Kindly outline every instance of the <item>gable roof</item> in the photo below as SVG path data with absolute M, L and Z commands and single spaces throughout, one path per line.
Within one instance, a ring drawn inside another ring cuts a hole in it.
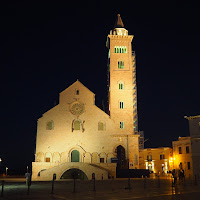
M 71 87 L 77 84 L 79 84 L 83 86 L 85 88 L 90 92 L 95 95 L 95 94 L 84 85 L 77 79 L 77 81 L 76 81 L 64 90 L 61 92 L 60 91 L 60 95 L 62 93 Z

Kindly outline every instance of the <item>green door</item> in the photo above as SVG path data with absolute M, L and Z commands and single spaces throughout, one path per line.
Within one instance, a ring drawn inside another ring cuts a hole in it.
M 79 151 L 77 150 L 73 150 L 71 153 L 71 162 L 79 162 Z

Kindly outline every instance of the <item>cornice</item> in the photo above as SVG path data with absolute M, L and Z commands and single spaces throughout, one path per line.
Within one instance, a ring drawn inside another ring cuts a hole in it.
M 198 116 L 188 116 L 190 117 L 185 116 L 183 117 L 189 120 L 196 119 L 196 118 L 200 118 L 200 115 L 196 115 Z

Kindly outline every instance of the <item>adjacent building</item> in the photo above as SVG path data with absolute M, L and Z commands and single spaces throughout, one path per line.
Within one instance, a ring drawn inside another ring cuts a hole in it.
M 189 122 L 189 131 L 191 140 L 191 144 L 192 162 L 193 176 L 197 178 L 200 178 L 200 115 L 196 116 L 192 116 L 188 117 L 187 116 L 185 117 Z
M 140 169 L 147 169 L 154 173 L 161 174 L 167 173 L 173 169 L 173 151 L 171 148 L 167 147 L 161 147 L 157 148 L 152 148 L 140 149 L 139 152 L 139 163 Z
M 172 168 L 179 170 L 179 169 L 183 169 L 184 171 L 185 177 L 192 177 L 193 175 L 193 171 L 192 156 L 191 141 L 191 137 L 179 137 L 177 141 L 173 141 L 172 143 L 173 147 L 173 161 L 174 167 Z

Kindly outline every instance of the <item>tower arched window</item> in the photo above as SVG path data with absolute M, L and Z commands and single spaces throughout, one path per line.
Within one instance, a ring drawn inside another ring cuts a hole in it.
M 125 46 L 115 46 L 115 53 L 127 53 L 127 47 Z
M 124 61 L 118 61 L 118 69 L 124 69 Z
M 124 53 L 127 53 L 127 47 L 125 45 L 124 49 Z
M 120 82 L 119 85 L 119 89 L 122 90 L 124 89 L 124 83 Z
M 124 102 L 122 101 L 119 102 L 119 107 L 120 109 L 124 109 Z
M 124 123 L 122 120 L 120 123 L 120 129 L 124 129 L 125 128 Z

